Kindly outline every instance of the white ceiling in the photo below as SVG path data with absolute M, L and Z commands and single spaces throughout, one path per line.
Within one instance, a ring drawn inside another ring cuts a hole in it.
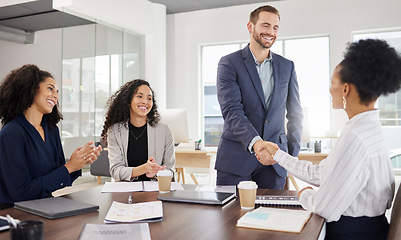
M 33 32 L 41 30 L 79 25 L 89 24 L 93 22 L 78 17 L 57 11 L 52 8 L 52 0 L 38 0 L 34 1 L 14 0 L 6 0 L 9 2 L 21 2 L 18 4 L 0 4 L 4 7 L 0 7 L 0 25 L 23 30 L 27 32 Z M 159 3 L 166 5 L 167 14 L 171 14 L 185 12 L 208 9 L 225 7 L 255 3 L 266 2 L 261 0 L 149 0 L 150 2 Z
M 248 4 L 266 2 L 262 0 L 148 0 L 151 2 L 156 3 L 160 3 L 167 6 L 167 14 L 172 14 L 186 12 L 201 10 L 217 8 Z M 272 0 L 275 1 L 280 1 L 278 0 Z

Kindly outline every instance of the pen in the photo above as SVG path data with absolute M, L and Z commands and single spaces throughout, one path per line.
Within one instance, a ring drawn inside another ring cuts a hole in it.
M 131 204 L 132 204 L 132 196 L 131 194 L 128 198 L 128 203 Z
M 7 214 L 6 216 L 9 223 L 13 225 L 15 229 L 16 227 L 17 229 L 17 224 L 15 220 L 9 215 Z

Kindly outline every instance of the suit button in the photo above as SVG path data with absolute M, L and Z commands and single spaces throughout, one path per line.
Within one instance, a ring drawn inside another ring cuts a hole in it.
M 265 124 L 268 124 L 268 120 L 265 120 Z
M 63 186 L 65 184 L 61 183 L 60 186 Z

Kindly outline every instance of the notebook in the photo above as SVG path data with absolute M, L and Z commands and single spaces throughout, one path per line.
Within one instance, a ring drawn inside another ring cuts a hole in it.
M 216 192 L 206 191 L 199 192 L 201 191 L 179 190 L 174 191 L 170 191 L 169 193 L 161 194 L 157 197 L 158 200 L 175 202 L 196 203 L 200 204 L 223 205 L 235 197 L 235 193 Z
M 248 212 L 239 219 L 237 223 L 237 227 L 241 227 L 259 229 L 296 233 L 300 233 L 305 225 L 308 221 L 312 214 L 310 211 L 290 209 L 276 208 L 260 207 L 250 212 Z
M 76 215 L 95 211 L 99 209 L 99 206 L 81 202 L 74 200 L 62 197 L 49 197 L 51 198 L 46 198 L 34 200 L 19 202 L 15 203 L 14 208 L 33 214 L 50 219 L 54 219 Z
M 272 206 L 277 206 L 296 207 L 300 207 L 301 205 L 297 196 L 287 196 L 267 195 L 257 195 L 255 200 L 255 204 L 257 205 Z
M 9 229 L 9 224 L 7 220 L 0 218 L 0 231 L 6 230 Z

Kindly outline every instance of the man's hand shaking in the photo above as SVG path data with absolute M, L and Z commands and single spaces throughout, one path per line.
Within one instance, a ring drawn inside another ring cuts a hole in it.
M 278 145 L 274 143 L 261 140 L 257 140 L 253 147 L 253 148 L 255 152 L 255 155 L 258 161 L 264 165 L 272 165 L 276 163 L 273 159 L 273 158 L 275 154 L 279 149 Z

